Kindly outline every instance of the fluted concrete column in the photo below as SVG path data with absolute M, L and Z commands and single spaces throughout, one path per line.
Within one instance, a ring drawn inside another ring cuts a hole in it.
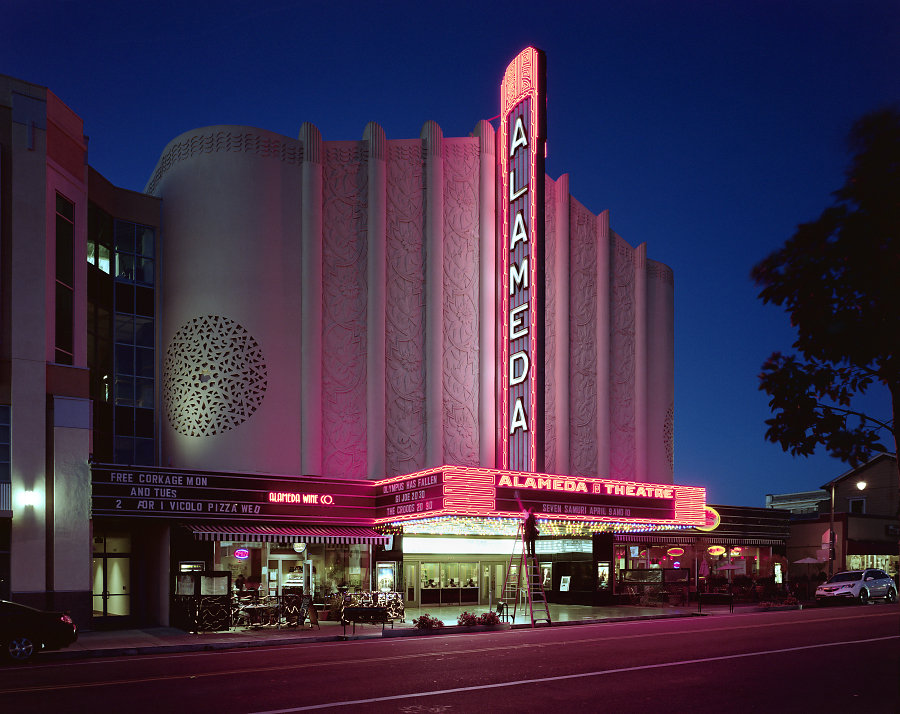
M 493 468 L 497 466 L 497 405 L 496 382 L 497 367 L 496 320 L 498 297 L 496 290 L 497 230 L 496 199 L 496 134 L 490 122 L 483 120 L 476 125 L 473 134 L 479 138 L 479 282 L 479 403 L 478 408 L 479 430 L 479 462 L 482 466 Z
M 609 211 L 604 211 L 597 216 L 597 298 L 596 321 L 597 367 L 597 451 L 598 477 L 610 477 L 610 433 L 611 423 L 610 400 L 610 353 L 612 336 L 611 329 L 611 310 L 614 306 L 610 293 L 611 267 L 610 256 Z
M 312 123 L 303 123 L 299 135 L 304 147 L 302 170 L 301 211 L 301 412 L 300 456 L 301 473 L 317 475 L 322 473 L 322 247 L 323 236 L 322 225 L 323 148 L 321 134 Z
M 442 132 L 438 124 L 432 121 L 426 121 L 419 136 L 423 141 L 424 160 L 425 210 L 424 226 L 426 303 L 425 308 L 425 358 L 426 380 L 425 410 L 426 422 L 426 467 L 440 465 L 443 461 L 443 416 L 442 412 L 443 350 L 443 179 Z
M 643 482 L 648 481 L 648 391 L 647 387 L 648 373 L 647 295 L 647 275 L 646 242 L 635 248 L 634 261 L 635 277 L 634 281 L 635 317 L 635 391 L 634 398 L 636 407 L 635 434 L 635 479 Z
M 554 198 L 556 219 L 555 262 L 555 288 L 556 292 L 555 313 L 552 317 L 555 323 L 555 343 L 554 384 L 557 385 L 555 423 L 556 429 L 554 436 L 557 442 L 555 472 L 565 474 L 570 473 L 570 387 L 571 383 L 570 346 L 570 207 L 569 178 L 568 174 L 564 174 L 556 181 Z
M 386 367 L 386 204 L 387 199 L 386 178 L 386 140 L 383 128 L 373 121 L 366 126 L 363 136 L 364 141 L 368 142 L 368 166 L 367 229 L 368 251 L 367 280 L 368 284 L 367 323 L 367 477 L 372 478 L 384 477 L 386 457 L 385 429 L 386 419 L 385 373 Z

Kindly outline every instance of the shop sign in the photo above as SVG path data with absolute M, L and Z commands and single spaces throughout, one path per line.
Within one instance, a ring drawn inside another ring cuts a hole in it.
M 250 553 L 248 549 L 244 548 L 238 548 L 234 550 L 233 554 L 236 559 L 243 560 L 249 558 Z
M 545 57 L 540 50 L 530 47 L 522 51 L 507 68 L 501 87 L 501 114 L 499 152 L 501 236 L 500 241 L 500 343 L 498 368 L 501 387 L 499 437 L 502 468 L 532 472 L 542 470 L 543 434 L 543 335 L 544 315 L 543 298 L 544 264 L 544 161 L 546 141 L 545 100 Z
M 136 469 L 94 464 L 92 468 L 92 515 L 130 515 L 161 518 L 220 519 L 252 518 L 254 522 L 274 521 L 313 524 L 335 523 L 368 525 L 372 523 L 372 502 L 376 487 L 370 482 L 341 481 L 317 478 L 187 471 L 158 468 Z

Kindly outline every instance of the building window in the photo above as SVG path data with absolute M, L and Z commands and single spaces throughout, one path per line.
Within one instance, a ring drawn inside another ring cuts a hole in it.
M 88 245 L 89 301 L 89 348 L 94 359 L 92 366 L 92 396 L 95 400 L 95 456 L 97 460 L 133 465 L 155 465 L 154 417 L 155 369 L 155 232 L 153 228 L 113 217 L 94 204 L 90 204 Z
M 849 501 L 849 512 L 852 514 L 865 514 L 865 498 L 850 498 Z
M 56 262 L 55 319 L 55 359 L 57 363 L 70 365 L 74 364 L 74 331 L 73 327 L 74 315 L 74 204 L 57 193 L 56 198 L 55 256 Z

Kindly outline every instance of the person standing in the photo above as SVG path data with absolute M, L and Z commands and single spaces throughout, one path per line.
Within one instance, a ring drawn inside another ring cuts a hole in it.
M 524 534 L 527 545 L 529 555 L 533 558 L 535 557 L 535 551 L 536 539 L 539 534 L 539 531 L 536 524 L 536 518 L 532 508 L 528 508 L 524 526 Z

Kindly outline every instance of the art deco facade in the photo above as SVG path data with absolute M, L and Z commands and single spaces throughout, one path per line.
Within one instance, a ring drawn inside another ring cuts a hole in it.
M 165 232 L 162 268 L 160 343 L 164 357 L 161 403 L 162 465 L 359 478 L 393 476 L 441 464 L 495 466 L 497 431 L 497 246 L 495 131 L 483 120 L 469 137 L 445 138 L 437 124 L 426 122 L 418 139 L 388 140 L 379 126 L 370 122 L 359 141 L 324 141 L 316 127 L 304 123 L 296 139 L 242 126 L 212 126 L 185 133 L 166 146 L 145 191 L 161 198 Z M 608 212 L 594 215 L 570 194 L 568 176 L 546 179 L 546 271 L 545 472 L 668 483 L 672 481 L 673 368 L 673 277 L 670 268 L 647 258 L 645 244 L 634 248 L 610 228 Z

